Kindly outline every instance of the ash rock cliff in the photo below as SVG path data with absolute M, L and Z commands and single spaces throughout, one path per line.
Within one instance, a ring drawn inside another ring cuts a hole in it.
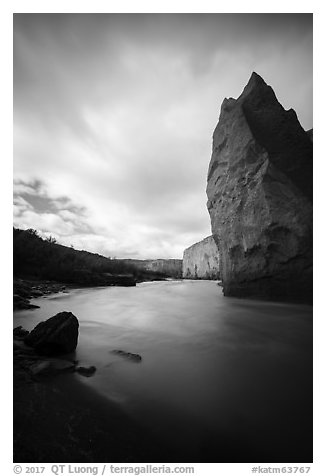
M 183 278 L 190 279 L 219 279 L 219 256 L 217 247 L 213 237 L 210 236 L 184 250 L 183 259 Z
M 168 275 L 172 277 L 176 277 L 178 278 L 182 276 L 182 259 L 156 259 L 154 260 L 145 260 L 145 269 L 149 271 L 157 272 L 162 273 Z
M 153 259 L 155 260 L 148 259 L 146 260 L 128 259 L 123 260 L 123 261 L 132 265 L 139 269 L 152 272 L 161 274 L 169 277 L 180 278 L 182 277 L 182 259 Z
M 272 88 L 257 74 L 253 73 L 246 87 L 238 99 L 225 99 L 222 104 L 219 120 L 213 135 L 213 148 L 208 174 L 207 194 L 208 198 L 207 205 L 211 220 L 212 232 L 220 253 L 220 271 L 225 296 L 252 297 L 267 299 L 312 302 L 312 154 L 312 130 L 307 134 L 301 126 L 293 109 L 285 110 L 278 101 Z

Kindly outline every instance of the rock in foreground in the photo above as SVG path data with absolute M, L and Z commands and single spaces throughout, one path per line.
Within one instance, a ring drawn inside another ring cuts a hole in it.
M 76 348 L 78 340 L 78 330 L 79 326 L 78 319 L 70 312 L 60 312 L 54 316 L 40 323 L 28 334 L 24 340 L 24 343 L 34 348 L 37 353 L 45 355 L 55 355 L 73 352 Z
M 75 368 L 76 372 L 77 372 L 82 375 L 88 377 L 92 376 L 95 372 L 96 371 L 96 367 L 94 366 L 85 367 L 83 366 L 79 366 Z
M 271 87 L 257 74 L 253 73 L 241 96 L 237 100 L 230 98 L 223 101 L 219 121 L 213 135 L 213 150 L 208 175 L 207 195 L 213 235 L 220 253 L 220 270 L 225 295 L 311 302 L 312 298 L 312 144 L 311 139 L 301 126 L 293 109 L 286 111 L 278 101 Z

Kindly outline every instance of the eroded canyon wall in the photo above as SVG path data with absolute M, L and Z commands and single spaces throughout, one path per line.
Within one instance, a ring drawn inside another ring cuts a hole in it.
M 125 262 L 134 266 L 139 269 L 161 274 L 167 277 L 182 278 L 182 259 L 155 259 L 151 260 L 151 259 L 144 260 L 130 259 L 126 259 Z
M 271 87 L 257 74 L 253 73 L 246 87 L 238 99 L 225 99 L 222 104 L 219 120 L 213 135 L 213 148 L 208 174 L 207 194 L 208 198 L 207 206 L 211 218 L 212 232 L 220 253 L 220 271 L 225 296 L 252 297 L 281 300 L 312 301 L 312 134 L 307 134 L 301 126 L 293 109 L 285 110 L 278 101 Z
M 191 246 L 184 251 L 183 260 L 183 278 L 200 279 L 219 279 L 219 258 L 217 246 L 213 237 L 209 236 L 203 240 Z
M 155 272 L 158 272 L 169 276 L 178 278 L 182 277 L 182 259 L 157 259 L 155 260 L 145 260 L 145 269 Z

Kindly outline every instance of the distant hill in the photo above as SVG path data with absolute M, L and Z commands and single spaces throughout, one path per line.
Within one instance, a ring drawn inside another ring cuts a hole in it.
M 50 237 L 46 239 L 41 238 L 36 230 L 32 229 L 24 230 L 13 228 L 13 264 L 14 276 L 20 277 L 53 280 L 68 283 L 72 283 L 84 285 L 102 285 L 127 283 L 126 279 L 128 275 L 133 281 L 144 281 L 158 279 L 163 279 L 167 277 L 178 277 L 174 267 L 170 265 L 149 268 L 143 265 L 145 261 L 135 260 L 111 259 L 98 254 L 78 250 L 56 243 L 55 239 Z M 168 263 L 182 260 L 150 260 L 160 262 L 164 261 Z

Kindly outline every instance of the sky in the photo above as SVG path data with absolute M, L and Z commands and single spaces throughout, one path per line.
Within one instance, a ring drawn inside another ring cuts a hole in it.
M 308 14 L 14 14 L 14 227 L 38 229 L 42 236 L 53 236 L 62 244 L 118 258 L 182 258 L 183 250 L 211 234 L 210 221 L 206 206 L 206 183 L 212 145 L 212 134 L 218 120 L 221 103 L 225 97 L 239 97 L 253 70 L 261 75 L 273 88 L 282 106 L 295 109 L 304 129 L 312 129 L 312 15 Z

